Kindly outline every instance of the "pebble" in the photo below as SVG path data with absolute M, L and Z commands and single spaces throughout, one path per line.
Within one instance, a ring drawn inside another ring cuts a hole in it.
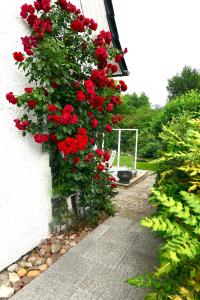
M 26 262 L 25 267 L 28 268 L 32 267 L 32 263 L 30 262 Z
M 19 267 L 18 266 L 17 264 L 13 264 L 7 268 L 8 272 L 12 272 L 17 271 L 15 270 Z
M 37 259 L 37 257 L 33 256 L 32 256 L 28 258 L 28 262 L 31 262 L 33 265 L 34 263 Z
M 83 239 L 82 238 L 81 236 L 77 236 L 74 240 L 77 244 L 79 242 Z
M 33 271 L 29 271 L 27 274 L 28 277 L 36 277 L 40 274 L 40 270 L 32 270 Z
M 2 285 L 9 286 L 10 284 L 9 277 L 8 276 L 8 272 L 6 271 L 4 271 L 0 273 L 0 285 Z
M 18 274 L 14 272 L 10 273 L 9 274 L 9 279 L 11 283 L 14 283 L 20 280 L 20 278 Z
M 27 255 L 24 256 L 23 259 L 25 262 L 29 257 L 28 253 Z
M 51 257 L 47 259 L 47 265 L 50 266 L 54 263 L 53 259 Z
M 3 284 L 0 288 L 0 299 L 4 299 L 4 298 L 6 299 L 10 297 L 14 294 L 14 288 L 8 287 L 7 287 L 4 285 Z
M 43 247 L 40 251 L 40 255 L 43 256 L 46 254 L 46 249 L 44 248 Z
M 21 280 L 19 281 L 18 281 L 11 286 L 14 288 L 15 292 L 16 292 L 23 288 L 25 284 L 25 282 L 24 284 L 22 280 Z
M 43 264 L 38 267 L 38 269 L 42 272 L 43 272 L 48 268 L 47 264 Z
M 67 240 L 65 242 L 66 246 L 67 245 L 71 242 Z
M 60 236 L 59 234 L 57 238 L 61 240 L 62 239 L 64 238 L 64 234 L 60 234 Z
M 53 254 L 59 252 L 61 247 L 60 248 L 60 244 L 56 243 L 55 245 L 54 243 L 51 247 L 51 251 Z
M 26 266 L 26 261 L 23 260 L 19 262 L 19 266 L 23 268 Z
M 77 242 L 74 241 L 70 242 L 70 246 L 72 246 L 72 247 L 76 245 L 76 243 Z
M 73 240 L 75 237 L 76 239 L 77 234 L 72 234 L 69 238 Z
M 18 274 L 20 278 L 25 276 L 27 274 L 27 270 L 23 268 L 22 268 L 18 270 L 17 273 Z
M 42 260 L 43 259 L 38 259 L 34 262 L 34 266 L 39 266 L 43 263 Z
M 60 252 L 61 254 L 65 254 L 67 250 L 64 248 L 62 248 Z

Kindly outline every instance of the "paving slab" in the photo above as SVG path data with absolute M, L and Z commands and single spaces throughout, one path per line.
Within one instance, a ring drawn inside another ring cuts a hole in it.
M 91 233 L 75 246 L 71 249 L 46 271 L 40 275 L 11 298 L 13 300 L 108 300 L 144 300 L 145 290 L 136 288 L 127 284 L 126 279 L 135 276 L 135 275 L 153 271 L 156 265 L 156 249 L 161 241 L 143 229 L 136 219 L 124 217 L 124 213 L 110 218 L 100 225 Z M 146 177 L 143 190 L 141 181 L 138 185 L 131 188 L 136 190 L 135 195 L 133 190 L 125 193 L 128 198 L 126 205 L 131 201 L 130 197 L 134 195 L 141 196 L 143 203 L 146 205 L 144 197 L 147 197 L 146 189 L 152 184 L 153 180 Z M 123 202 L 120 195 L 118 204 Z M 149 207 L 143 209 L 147 212 Z M 137 207 L 141 207 L 140 203 Z M 134 209 L 134 204 L 131 209 Z M 120 211 L 123 211 L 123 206 Z

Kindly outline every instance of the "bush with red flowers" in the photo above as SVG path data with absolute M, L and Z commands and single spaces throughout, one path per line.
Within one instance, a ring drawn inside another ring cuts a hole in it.
M 12 104 L 24 108 L 24 115 L 19 119 L 13 120 L 23 136 L 30 133 L 36 143 L 42 144 L 44 150 L 50 153 L 53 182 L 53 193 L 58 196 L 68 196 L 80 190 L 82 191 L 81 205 L 98 210 L 104 210 L 110 207 L 110 195 L 114 185 L 110 178 L 108 161 L 110 156 L 108 151 L 100 149 L 104 133 L 109 134 L 112 130 L 113 125 L 121 121 L 122 117 L 119 113 L 119 107 L 121 103 L 120 93 L 128 88 L 123 81 L 118 82 L 112 79 L 113 74 L 118 70 L 118 66 L 115 62 L 119 62 L 124 54 L 111 46 L 111 33 L 102 31 L 94 37 L 93 33 L 97 28 L 97 23 L 92 19 L 84 17 L 79 9 L 66 0 L 59 0 L 55 3 L 48 0 L 36 0 L 33 5 L 26 4 L 22 5 L 20 14 L 31 30 L 30 36 L 21 37 L 22 44 L 24 52 L 14 52 L 13 56 L 19 68 L 23 69 L 32 86 L 26 87 L 21 95 L 16 95 L 12 92 L 6 93 L 6 99 Z M 95 142 L 98 148 L 95 152 Z

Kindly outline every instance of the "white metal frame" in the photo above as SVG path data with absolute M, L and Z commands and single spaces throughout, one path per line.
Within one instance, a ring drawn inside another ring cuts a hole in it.
M 136 169 L 137 165 L 137 159 L 138 143 L 138 129 L 123 129 L 120 128 L 116 129 L 112 129 L 119 132 L 118 135 L 118 150 L 117 167 L 119 170 L 120 166 L 120 159 L 121 143 L 121 132 L 124 131 L 135 131 L 136 133 L 135 142 L 134 159 L 134 169 Z

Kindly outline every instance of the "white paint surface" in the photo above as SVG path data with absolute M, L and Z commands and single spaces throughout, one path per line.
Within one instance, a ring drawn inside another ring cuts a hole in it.
M 20 116 L 19 110 L 5 99 L 5 94 L 11 90 L 16 94 L 20 94 L 24 87 L 28 86 L 24 79 L 24 73 L 18 70 L 14 63 L 12 56 L 13 51 L 23 51 L 20 38 L 22 36 L 29 35 L 27 27 L 19 16 L 20 8 L 25 0 L 16 0 L 14 1 L 4 1 L 1 3 L 0 34 L 0 54 L 1 52 L 0 67 L 0 136 L 0 270 L 4 268 L 35 247 L 43 238 L 47 237 L 49 232 L 48 225 L 51 220 L 51 179 L 48 155 L 41 152 L 41 146 L 36 144 L 31 137 L 23 138 L 20 133 L 14 126 L 13 119 Z M 30 4 L 32 1 L 25 1 Z

